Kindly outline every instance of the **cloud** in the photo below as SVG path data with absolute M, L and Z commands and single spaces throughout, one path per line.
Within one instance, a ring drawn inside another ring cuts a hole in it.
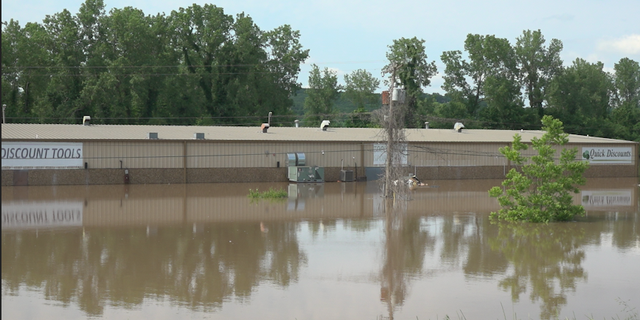
M 636 54 L 640 54 L 640 34 L 634 34 L 632 35 L 628 35 L 624 37 L 616 39 L 610 40 L 603 40 L 599 41 L 598 45 L 598 49 L 604 51 L 611 51 L 629 55 Z

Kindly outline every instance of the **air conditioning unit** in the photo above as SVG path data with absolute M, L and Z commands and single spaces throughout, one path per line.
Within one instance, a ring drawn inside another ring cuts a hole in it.
M 340 173 L 340 180 L 343 182 L 353 182 L 354 180 L 354 171 L 352 170 L 341 170 Z

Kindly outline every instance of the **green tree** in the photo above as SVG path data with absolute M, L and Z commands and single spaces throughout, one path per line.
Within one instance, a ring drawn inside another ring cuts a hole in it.
M 574 205 L 570 192 L 579 193 L 577 185 L 582 185 L 586 182 L 583 175 L 588 166 L 588 162 L 576 161 L 577 148 L 569 149 L 563 148 L 557 164 L 555 158 L 556 146 L 564 146 L 568 141 L 568 134 L 564 133 L 561 121 L 550 116 L 544 116 L 542 120 L 544 133 L 541 138 L 534 137 L 531 143 L 533 148 L 538 154 L 526 159 L 520 151 L 527 149 L 527 145 L 521 142 L 521 135 L 515 134 L 512 146 L 500 147 L 500 152 L 517 167 L 510 170 L 502 184 L 503 188 L 496 186 L 489 191 L 490 196 L 497 197 L 502 208 L 497 212 L 492 212 L 491 217 L 501 220 L 538 222 L 563 221 L 569 220 L 577 215 L 584 215 L 584 208 L 580 205 Z
M 390 75 L 395 73 L 396 77 L 396 82 L 395 87 L 403 87 L 406 92 L 406 113 L 404 117 L 407 126 L 423 126 L 415 116 L 417 112 L 418 105 L 418 101 L 421 97 L 423 92 L 423 87 L 429 86 L 431 82 L 431 78 L 437 73 L 437 68 L 434 61 L 427 63 L 427 55 L 425 51 L 424 40 L 415 37 L 410 39 L 402 38 L 393 41 L 393 44 L 389 46 L 389 50 L 386 55 L 388 63 L 383 69 L 383 75 Z
M 562 61 L 559 56 L 563 46 L 561 41 L 553 38 L 547 48 L 544 46 L 545 40 L 539 29 L 536 31 L 527 30 L 517 39 L 515 50 L 521 79 L 521 83 L 528 98 L 530 107 L 538 111 L 539 116 L 543 117 L 543 104 L 548 98 L 548 86 L 553 77 L 562 70 Z
M 524 120 L 525 112 L 523 108 L 523 102 L 520 95 L 520 89 L 516 82 L 504 77 L 488 77 L 485 84 L 488 108 L 483 109 L 481 113 L 481 119 L 489 121 L 489 128 L 512 129 L 522 129 Z
M 347 74 L 344 76 L 345 86 L 345 91 L 344 93 L 345 97 L 355 105 L 357 109 L 367 109 L 367 105 L 377 104 L 379 97 L 374 93 L 378 88 L 381 82 L 369 72 L 362 69 L 354 70 L 351 74 Z
M 309 76 L 309 88 L 307 91 L 307 96 L 304 102 L 305 116 L 306 125 L 313 126 L 319 125 L 322 120 L 326 119 L 325 117 L 334 113 L 334 105 L 335 101 L 338 97 L 340 87 L 337 82 L 337 73 L 326 68 L 321 71 L 317 65 L 313 64 Z
M 444 82 L 442 87 L 453 100 L 465 104 L 467 108 L 467 115 L 478 118 L 481 107 L 486 104 L 487 97 L 486 90 L 487 79 L 491 77 L 499 77 L 501 82 L 507 81 L 517 83 L 517 73 L 515 53 L 508 40 L 503 38 L 498 38 L 493 35 L 484 36 L 476 34 L 469 34 L 465 41 L 464 47 L 469 60 L 464 60 L 460 51 L 447 51 L 440 56 L 445 65 Z M 508 99 L 513 102 L 518 101 L 512 90 L 508 90 L 510 96 Z M 513 87 L 513 83 L 506 86 Z
M 193 4 L 190 8 L 181 8 L 177 11 L 172 11 L 170 18 L 171 28 L 174 32 L 174 37 L 172 41 L 175 45 L 175 49 L 182 53 L 182 58 L 185 68 L 185 72 L 195 77 L 204 99 L 204 108 L 209 115 L 214 117 L 225 116 L 225 111 L 216 103 L 216 99 L 225 99 L 218 94 L 225 89 L 216 85 L 216 80 L 221 72 L 219 63 L 222 59 L 223 51 L 232 31 L 233 17 L 224 13 L 223 9 L 210 4 L 201 5 Z
M 293 112 L 293 102 L 292 97 L 296 95 L 302 86 L 298 81 L 300 66 L 309 56 L 309 49 L 304 49 L 299 41 L 301 35 L 299 31 L 293 29 L 288 25 L 283 25 L 265 33 L 265 41 L 268 60 L 265 64 L 269 78 L 273 85 L 273 89 L 267 95 L 277 104 L 284 107 L 289 113 Z
M 241 13 L 235 17 L 225 14 L 222 8 L 207 4 L 203 6 L 196 5 L 171 12 L 171 29 L 175 31 L 172 41 L 176 51 L 181 52 L 181 64 L 185 67 L 180 71 L 188 74 L 196 79 L 202 95 L 205 113 L 204 118 L 217 117 L 213 122 L 224 122 L 236 124 L 235 118 L 251 116 L 264 118 L 269 111 L 279 114 L 291 113 L 292 97 L 300 86 L 297 79 L 301 64 L 308 56 L 308 50 L 304 50 L 299 42 L 300 33 L 285 25 L 270 31 L 262 31 L 247 14 Z M 263 120 L 252 120 L 257 124 Z M 205 124 L 212 121 L 203 119 Z
M 611 137 L 629 140 L 634 140 L 640 142 L 640 64 L 628 58 L 624 58 L 614 65 L 615 72 L 613 76 L 614 91 L 612 97 L 612 104 L 613 108 L 607 120 L 607 126 L 610 130 L 609 134 Z
M 83 86 L 83 67 L 86 62 L 85 50 L 82 44 L 82 36 L 78 20 L 66 9 L 61 12 L 44 18 L 44 27 L 48 34 L 48 42 L 45 48 L 50 53 L 52 61 L 50 80 L 47 85 L 45 94 L 33 111 L 44 121 L 51 119 L 57 122 L 68 123 L 77 123 L 78 119 L 82 117 L 81 110 L 77 104 L 77 100 L 81 93 Z
M 611 76 L 603 70 L 604 66 L 602 62 L 590 63 L 578 57 L 572 65 L 554 78 L 551 84 L 551 91 L 549 113 L 563 122 L 568 132 L 586 135 L 603 136 L 602 123 L 606 118 L 610 110 L 611 93 L 613 88 Z
M 373 77 L 371 73 L 363 69 L 358 69 L 344 76 L 345 86 L 345 91 L 342 96 L 352 103 L 356 107 L 349 116 L 345 124 L 347 127 L 368 127 L 372 126 L 371 118 L 367 110 L 372 110 L 379 106 L 379 96 L 374 93 L 380 84 L 379 80 Z
M 42 100 L 51 77 L 49 76 L 52 59 L 47 47 L 50 42 L 49 34 L 42 25 L 35 23 L 27 23 L 23 29 L 18 22 L 12 19 L 8 22 L 4 22 L 2 26 L 2 102 L 7 105 L 6 114 L 7 118 L 17 117 L 18 122 L 31 122 L 36 115 L 37 104 Z

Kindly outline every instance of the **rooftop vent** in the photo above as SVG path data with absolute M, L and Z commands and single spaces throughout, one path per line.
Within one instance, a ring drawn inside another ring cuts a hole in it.
M 425 129 L 429 129 L 429 122 L 425 122 Z
M 326 131 L 330 124 L 330 121 L 328 120 L 323 120 L 320 126 L 320 128 L 324 131 Z
M 204 140 L 205 138 L 205 134 L 203 133 L 194 133 L 194 139 L 199 140 Z
M 456 122 L 454 125 L 454 130 L 460 133 L 464 127 L 464 125 L 460 122 Z
M 84 126 L 86 126 L 90 125 L 91 117 L 89 116 L 84 116 L 82 122 Z
M 293 122 L 295 123 L 295 127 L 298 128 L 299 126 L 299 120 L 297 119 Z
M 158 133 L 156 132 L 149 132 L 148 135 L 148 139 L 158 139 Z
M 264 123 L 261 125 L 261 129 L 262 133 L 267 133 L 268 130 L 270 126 L 268 123 Z

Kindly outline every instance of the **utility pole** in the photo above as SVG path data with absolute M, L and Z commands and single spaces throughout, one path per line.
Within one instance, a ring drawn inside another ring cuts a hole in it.
M 393 193 L 392 182 L 393 184 L 392 173 L 393 169 L 394 145 L 395 136 L 394 138 L 394 117 L 395 119 L 393 104 L 393 93 L 395 88 L 396 74 L 396 67 L 397 66 L 393 65 L 391 75 L 390 87 L 389 92 L 389 111 L 385 122 L 387 134 L 386 159 L 385 168 L 385 197 L 388 198 L 392 197 Z

